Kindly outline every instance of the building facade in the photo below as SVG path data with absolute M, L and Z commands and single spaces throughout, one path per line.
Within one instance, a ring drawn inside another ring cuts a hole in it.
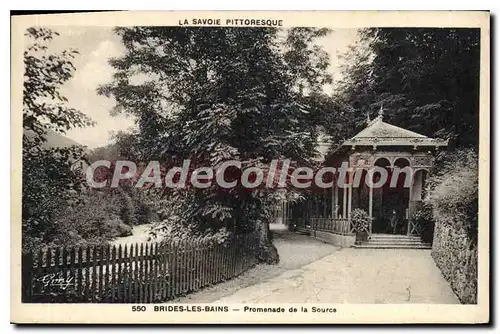
M 446 148 L 449 143 L 445 140 L 431 138 L 384 122 L 382 110 L 378 117 L 367 124 L 366 128 L 350 139 L 346 141 L 331 154 L 325 156 L 323 165 L 335 167 L 337 171 L 332 187 L 325 189 L 314 189 L 305 195 L 306 200 L 300 202 L 283 204 L 284 221 L 295 228 L 321 230 L 346 235 L 355 233 L 350 220 L 353 210 L 361 209 L 368 213 L 371 223 L 368 231 L 370 235 L 380 233 L 410 235 L 419 235 L 422 229 L 411 217 L 421 204 L 425 192 L 426 178 L 434 166 L 434 158 L 437 152 Z

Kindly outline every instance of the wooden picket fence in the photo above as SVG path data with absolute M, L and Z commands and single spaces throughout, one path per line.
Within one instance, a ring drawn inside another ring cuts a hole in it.
M 201 289 L 207 286 L 236 277 L 256 264 L 257 237 L 251 234 L 234 237 L 231 241 L 221 244 L 206 240 L 195 240 L 173 241 L 158 243 L 144 243 L 126 246 L 109 246 L 99 247 L 43 249 L 38 252 L 23 254 L 23 302 L 30 303 L 66 302 L 101 303 L 149 303 L 166 301 Z

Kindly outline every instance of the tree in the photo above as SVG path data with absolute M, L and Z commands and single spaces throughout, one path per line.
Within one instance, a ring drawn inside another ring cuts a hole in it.
M 291 159 L 297 164 L 309 164 L 315 153 L 316 125 L 311 123 L 309 116 L 312 109 L 305 94 L 312 91 L 328 80 L 325 64 L 326 60 L 320 49 L 306 47 L 314 38 L 326 34 L 312 29 L 293 30 L 284 53 L 279 43 L 279 31 L 271 28 L 205 28 L 136 27 L 115 29 L 128 51 L 123 57 L 110 61 L 116 72 L 113 82 L 100 88 L 100 94 L 114 97 L 118 104 L 116 110 L 135 115 L 139 130 L 137 145 L 144 159 L 152 159 L 172 163 L 182 163 L 182 159 L 191 159 L 194 166 L 207 166 L 216 167 L 226 160 L 240 160 L 243 167 L 268 165 L 272 159 Z M 226 229 L 239 233 L 257 229 L 261 232 L 260 259 L 272 263 L 278 261 L 277 251 L 268 238 L 268 226 L 272 205 L 278 196 L 274 190 L 249 191 L 240 186 L 229 190 L 218 188 L 215 184 L 206 189 L 183 189 L 170 195 L 182 221 L 192 223 L 196 231 Z M 139 82 L 138 78 L 148 78 Z M 300 67 L 293 67 L 300 62 Z
M 366 121 L 369 115 L 374 113 L 373 105 L 376 95 L 373 89 L 373 75 L 372 64 L 374 52 L 369 47 L 370 38 L 360 32 L 360 39 L 356 42 L 348 47 L 348 51 L 340 56 L 343 61 L 341 68 L 341 79 L 336 82 L 335 89 L 332 99 L 335 107 L 329 117 L 326 127 L 328 134 L 332 136 L 332 141 L 338 145 L 333 145 L 332 149 L 354 135 L 366 125 Z
M 83 127 L 93 125 L 92 121 L 83 113 L 75 109 L 66 106 L 67 98 L 60 94 L 59 88 L 70 79 L 75 69 L 72 62 L 78 52 L 72 49 L 64 50 L 59 54 L 47 54 L 48 44 L 58 33 L 46 28 L 29 28 L 25 35 L 35 41 L 24 50 L 24 61 L 25 71 L 23 89 L 23 128 L 31 135 L 22 137 L 25 143 L 32 142 L 36 145 L 44 141 L 44 136 L 48 128 L 61 133 L 74 127 Z
M 344 120 L 353 125 L 344 127 L 353 131 L 343 131 L 346 137 L 352 136 L 360 127 L 369 114 L 373 118 L 379 109 L 383 106 L 385 118 L 397 125 L 434 137 L 449 139 L 452 147 L 478 146 L 479 102 L 479 69 L 480 65 L 479 52 L 479 29 L 389 28 L 360 30 L 361 41 L 347 52 L 342 82 L 338 85 L 337 101 L 343 106 Z
M 56 217 L 59 210 L 75 201 L 81 185 L 81 171 L 74 169 L 73 162 L 82 154 L 78 148 L 55 148 L 49 149 L 41 148 L 36 151 L 23 150 L 23 172 L 22 193 L 23 249 L 27 251 L 37 249 L 40 245 L 48 243 L 55 234 L 57 227 L 55 223 Z
M 46 243 L 55 231 L 54 216 L 61 207 L 72 203 L 81 186 L 81 171 L 75 169 L 74 162 L 82 156 L 83 152 L 81 147 L 49 148 L 44 145 L 46 132 L 48 129 L 61 133 L 73 127 L 81 127 L 93 124 L 91 120 L 82 113 L 65 105 L 67 99 L 61 95 L 59 89 L 63 83 L 70 79 L 74 70 L 72 60 L 77 52 L 73 50 L 65 50 L 58 54 L 48 54 L 48 43 L 58 34 L 48 29 L 40 28 L 29 28 L 25 34 L 34 41 L 24 52 L 24 60 L 25 70 L 23 92 L 23 186 L 22 203 L 23 233 L 23 250 L 36 249 L 41 244 Z

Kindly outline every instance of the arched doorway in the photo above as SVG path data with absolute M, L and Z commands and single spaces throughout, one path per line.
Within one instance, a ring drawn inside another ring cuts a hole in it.
M 397 234 L 408 234 L 408 221 L 410 214 L 409 210 L 410 196 L 410 190 L 412 182 L 412 173 L 409 160 L 405 158 L 397 158 L 394 162 L 392 172 L 390 176 L 390 183 L 387 187 L 387 205 L 390 207 L 391 213 L 390 219 L 393 226 L 392 233 Z
M 372 193 L 373 191 L 372 214 L 372 233 L 386 233 L 388 229 L 389 224 L 387 208 L 385 205 L 387 201 L 384 199 L 386 192 L 384 189 L 386 184 L 378 185 L 381 175 L 378 173 L 373 173 L 373 186 Z M 382 168 L 386 170 L 387 174 L 389 174 L 391 169 L 391 165 L 389 160 L 385 158 L 379 158 L 375 161 L 374 166 Z
M 379 158 L 374 162 L 374 167 L 379 167 L 385 169 L 387 177 L 385 181 L 380 179 L 379 173 L 375 172 L 374 177 L 372 212 L 373 221 L 372 226 L 372 233 L 407 234 L 408 230 L 409 204 L 410 196 L 411 176 L 410 162 L 405 158 L 397 158 L 392 165 L 387 158 Z

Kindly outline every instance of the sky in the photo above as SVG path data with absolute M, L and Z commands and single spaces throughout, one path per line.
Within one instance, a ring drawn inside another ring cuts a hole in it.
M 110 133 L 125 130 L 133 126 L 133 119 L 123 115 L 111 116 L 110 112 L 114 105 L 114 100 L 97 94 L 96 90 L 98 86 L 110 82 L 114 71 L 107 61 L 111 58 L 124 55 L 125 49 L 121 42 L 119 37 L 115 35 L 110 27 L 57 27 L 52 29 L 60 34 L 51 41 L 48 52 L 56 52 L 70 48 L 76 49 L 79 53 L 76 57 L 74 63 L 76 70 L 73 77 L 61 87 L 61 93 L 68 98 L 68 106 L 76 109 L 86 114 L 96 122 L 95 127 L 73 129 L 67 132 L 66 136 L 90 149 L 103 146 L 110 142 Z M 348 46 L 357 41 L 357 33 L 355 29 L 339 29 L 318 41 L 318 42 L 330 56 L 330 71 L 336 79 L 340 77 L 340 60 L 338 56 L 346 51 Z

